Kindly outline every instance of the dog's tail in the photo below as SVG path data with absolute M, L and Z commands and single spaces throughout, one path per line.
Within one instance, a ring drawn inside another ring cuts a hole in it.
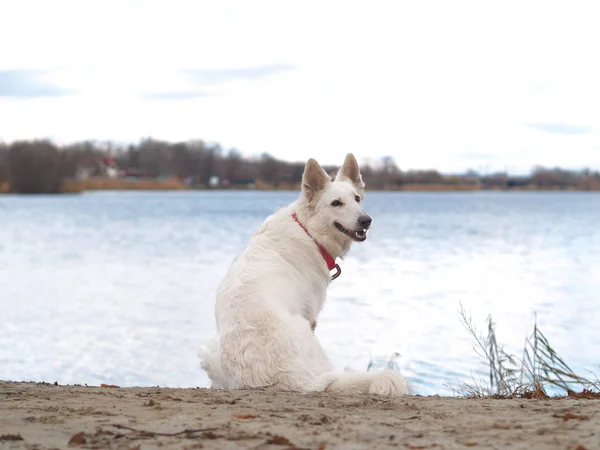
M 320 390 L 328 392 L 337 392 L 347 394 L 369 393 L 374 395 L 393 396 L 410 395 L 411 391 L 407 381 L 400 373 L 394 370 L 385 370 L 383 371 L 351 372 L 352 371 L 338 372 L 329 372 L 324 374 L 320 379 Z
M 200 354 L 201 364 L 202 368 L 206 371 L 212 383 L 211 387 L 215 389 L 222 389 L 227 387 L 224 384 L 224 378 L 221 371 L 220 363 L 218 342 L 212 341 L 201 346 Z

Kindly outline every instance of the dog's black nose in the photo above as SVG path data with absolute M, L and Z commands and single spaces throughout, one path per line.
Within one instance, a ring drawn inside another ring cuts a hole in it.
M 369 228 L 372 222 L 372 218 L 370 216 L 366 215 L 360 215 L 358 219 L 358 224 L 364 229 L 365 229 Z

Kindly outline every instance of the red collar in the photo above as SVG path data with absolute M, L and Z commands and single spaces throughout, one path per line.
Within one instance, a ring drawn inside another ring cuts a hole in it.
M 336 263 L 334 259 L 328 251 L 314 240 L 308 231 L 304 226 L 299 220 L 295 212 L 291 215 L 294 219 L 300 226 L 313 240 L 317 245 L 321 254 L 326 262 L 329 271 L 336 269 L 336 273 L 332 275 L 332 280 L 335 280 L 341 274 L 341 270 L 340 266 Z

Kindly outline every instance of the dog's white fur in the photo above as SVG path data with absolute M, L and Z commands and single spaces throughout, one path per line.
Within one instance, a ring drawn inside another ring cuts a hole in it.
M 216 316 L 219 340 L 204 347 L 202 364 L 212 382 L 212 388 L 231 389 L 269 388 L 297 392 L 328 391 L 348 393 L 360 392 L 390 396 L 410 394 L 409 387 L 405 379 L 396 371 L 364 372 L 334 371 L 312 329 L 325 301 L 327 288 L 332 276 L 315 242 L 319 243 L 335 258 L 346 255 L 353 240 L 334 226 L 336 221 L 349 230 L 356 230 L 358 218 L 365 213 L 361 205 L 364 193 L 364 186 L 357 162 L 352 153 L 348 155 L 333 181 L 313 158 L 308 161 L 304 170 L 302 190 L 297 200 L 267 218 L 250 241 L 247 247 L 233 262 L 217 293 Z M 310 235 L 292 218 L 295 213 Z M 333 200 L 340 200 L 344 206 L 331 206 Z

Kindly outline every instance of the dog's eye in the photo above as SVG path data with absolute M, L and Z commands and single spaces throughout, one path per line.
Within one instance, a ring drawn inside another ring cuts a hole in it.
M 359 203 L 360 203 L 360 198 L 357 194 L 355 197 L 355 201 Z
M 338 200 L 334 200 L 331 204 L 331 206 L 336 207 L 342 206 L 343 204 L 342 202 Z

